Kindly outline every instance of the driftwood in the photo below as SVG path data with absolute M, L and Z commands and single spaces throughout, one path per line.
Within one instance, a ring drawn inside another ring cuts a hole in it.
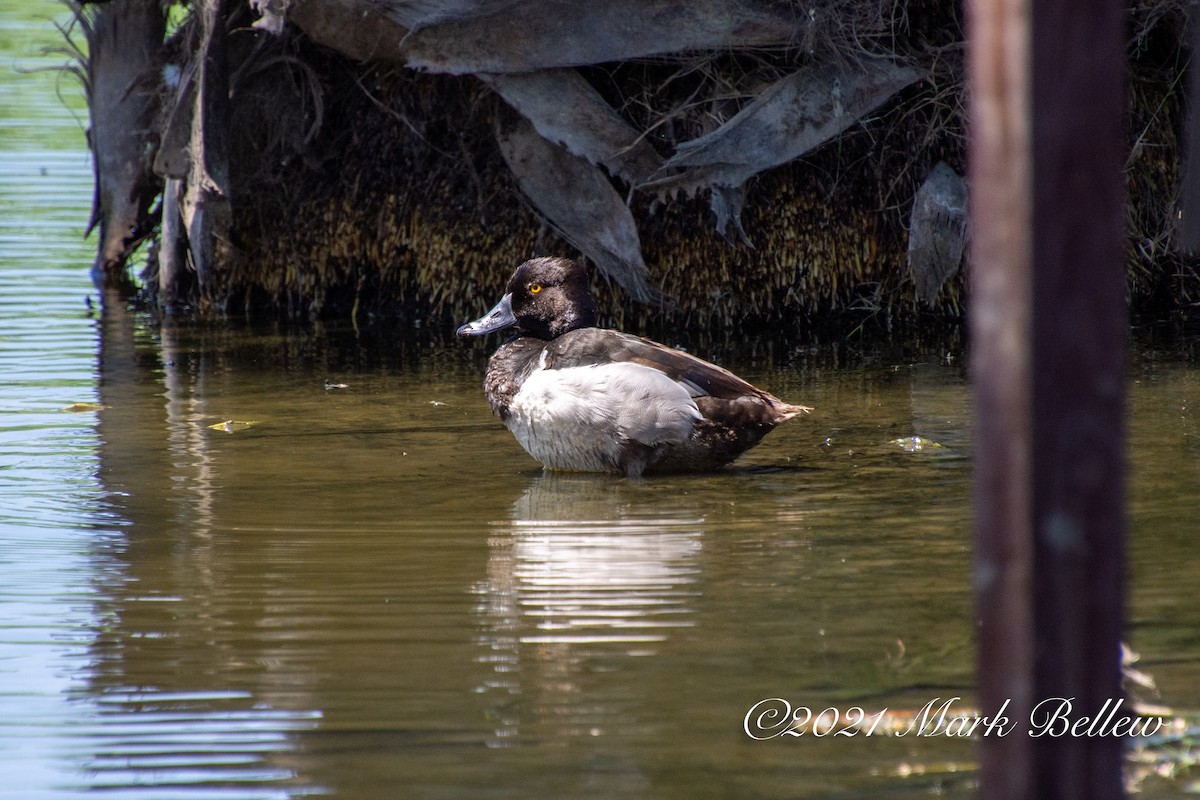
M 605 274 L 617 281 L 639 301 L 649 302 L 657 295 L 650 287 L 636 227 L 632 215 L 603 173 L 583 159 L 571 154 L 540 136 L 528 121 L 521 119 L 496 133 L 500 150 L 525 194 L 570 243 L 588 255 Z
M 808 17 L 789 4 L 746 0 L 519 0 L 504 2 L 409 3 L 399 0 L 382 3 L 387 15 L 410 30 L 399 46 L 402 60 L 411 68 L 449 74 L 510 73 L 586 65 L 692 51 L 784 46 L 799 39 Z M 342 0 L 307 0 L 311 2 L 346 2 Z
M 654 299 L 634 219 L 609 177 L 622 181 L 627 189 L 662 197 L 676 191 L 709 191 L 719 231 L 727 238 L 730 225 L 748 242 L 741 220 L 744 183 L 754 175 L 791 160 L 831 139 L 922 76 L 922 71 L 895 60 L 859 57 L 823 66 L 817 63 L 772 82 L 743 89 L 739 112 L 722 99 L 713 108 L 730 118 L 712 129 L 710 113 L 705 118 L 709 132 L 678 143 L 665 157 L 649 141 L 651 123 L 641 127 L 617 111 L 575 67 L 650 57 L 690 57 L 694 53 L 789 47 L 812 39 L 815 13 L 780 2 L 711 0 L 423 0 L 251 0 L 257 26 L 279 36 L 290 20 L 312 38 L 360 59 L 397 63 L 414 70 L 478 77 L 526 120 L 498 134 L 500 149 L 518 185 L 556 230 L 636 299 Z M 184 224 L 165 219 L 158 284 L 165 301 L 178 296 L 187 279 L 177 254 L 184 236 L 202 294 L 230 241 L 230 82 L 225 41 L 236 0 L 203 0 L 194 4 L 193 39 L 165 106 L 155 170 L 160 178 L 172 181 L 168 214 L 178 206 Z M 141 11 L 157 7 L 153 0 L 142 0 Z
M 284 19 L 292 21 L 316 40 L 361 60 L 394 60 L 414 69 L 447 74 L 507 74 L 611 62 L 680 52 L 788 46 L 801 36 L 809 18 L 787 4 L 758 1 L 732 3 L 721 0 L 476 0 L 413 2 L 399 0 L 253 0 L 263 16 L 262 28 L 281 32 Z
M 864 59 L 854 62 L 798 71 L 766 87 L 756 99 L 712 133 L 679 144 L 676 152 L 659 171 L 668 174 L 641 185 L 642 189 L 665 192 L 711 189 L 718 230 L 725 236 L 728 222 L 732 222 L 744 240 L 740 217 L 742 199 L 741 188 L 753 175 L 795 159 L 827 142 L 869 114 L 902 89 L 923 77 L 920 70 L 890 60 Z
M 678 190 L 710 190 L 718 231 L 729 240 L 730 224 L 748 242 L 741 220 L 744 184 L 749 178 L 822 145 L 922 77 L 923 71 L 895 60 L 864 57 L 799 71 L 767 86 L 739 112 L 711 133 L 680 143 L 665 163 L 640 130 L 621 117 L 573 67 L 694 51 L 792 46 L 809 36 L 813 15 L 782 3 L 675 0 L 500 0 L 496 2 L 367 2 L 363 0 L 275 0 L 263 4 L 267 29 L 280 30 L 279 19 L 289 15 L 314 38 L 378 59 L 395 59 L 414 69 L 455 74 L 476 74 L 533 125 L 513 127 L 498 140 L 522 191 L 561 234 L 638 300 L 651 298 L 634 219 L 601 174 L 570 156 L 601 166 L 633 188 L 661 195 Z M 381 16 L 392 23 L 390 40 L 372 39 L 362 28 L 379 25 Z
M 789 303 L 810 312 L 870 294 L 878 299 L 912 281 L 907 297 L 957 308 L 958 288 L 938 291 L 959 266 L 964 223 L 950 190 L 931 185 L 918 195 L 916 181 L 941 159 L 963 169 L 958 29 L 952 3 L 917 7 L 865 0 L 486 0 L 192 0 L 188 18 L 166 42 L 160 0 L 112 0 L 80 7 L 89 40 L 88 77 L 97 178 L 94 225 L 101 227 L 100 270 L 113 280 L 137 238 L 155 229 L 162 237 L 148 277 L 161 305 L 224 304 L 233 292 L 319 313 L 329 291 L 357 309 L 362 288 L 425 296 L 436 310 L 510 271 L 511 250 L 539 247 L 536 223 L 510 201 L 514 186 L 550 227 L 631 297 L 661 304 L 662 288 L 687 298 L 689 314 L 781 313 Z M 1134 151 L 1140 159 L 1162 157 L 1142 170 L 1157 198 L 1171 164 L 1169 145 Z M 1177 100 L 1145 92 L 1144 108 L 1175 109 Z M 1156 110 L 1145 130 L 1170 131 L 1173 118 Z M 452 279 L 433 261 L 460 265 L 465 280 Z M 706 200 L 720 238 L 703 232 Z M 161 193 L 163 218 L 158 228 L 148 206 Z M 1137 250 L 1154 254 L 1160 237 L 1151 234 Z M 742 270 L 753 270 L 754 283 L 733 288 Z
M 645 139 L 643 133 L 624 120 L 576 70 L 562 69 L 507 75 L 480 75 L 482 79 L 499 93 L 506 102 L 530 121 L 541 136 L 634 185 L 645 183 L 663 165 L 663 160 Z
M 99 226 L 100 242 L 92 276 L 99 282 L 125 283 L 124 262 L 149 229 L 148 210 L 158 189 L 146 157 L 151 140 L 152 120 L 156 109 L 155 84 L 147 77 L 157 62 L 165 30 L 165 20 L 156 0 L 116 0 L 97 6 L 92 13 L 77 12 L 87 41 L 88 53 L 84 80 L 91 117 L 89 143 L 94 154 L 95 190 L 88 232 Z

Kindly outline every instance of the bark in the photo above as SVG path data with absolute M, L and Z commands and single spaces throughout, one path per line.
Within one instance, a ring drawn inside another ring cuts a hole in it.
M 148 211 L 159 186 L 146 159 L 153 140 L 152 120 L 157 108 L 155 67 L 166 24 L 157 0 L 114 0 L 78 12 L 88 45 L 86 84 L 90 117 L 89 143 L 93 154 L 95 189 L 89 232 L 98 226 L 100 241 L 92 278 L 98 283 L 128 284 L 123 269 L 126 258 L 150 227 Z
M 219 268 L 219 250 L 229 244 L 229 233 L 232 221 L 229 185 L 229 150 L 230 124 L 229 83 L 226 59 L 226 0 L 205 0 L 201 7 L 202 34 L 195 72 L 194 106 L 192 111 L 188 149 L 189 170 L 181 207 L 193 263 L 201 290 L 212 280 L 212 271 Z

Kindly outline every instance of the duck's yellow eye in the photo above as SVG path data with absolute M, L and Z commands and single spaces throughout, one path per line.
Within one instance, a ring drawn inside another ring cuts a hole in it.
M 528 289 L 531 294 L 535 294 L 539 293 L 542 289 L 542 285 L 539 283 L 533 283 L 529 285 Z

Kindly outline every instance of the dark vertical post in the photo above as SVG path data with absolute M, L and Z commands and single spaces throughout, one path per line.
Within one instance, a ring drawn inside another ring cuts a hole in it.
M 1127 329 L 1124 276 L 1123 145 L 1124 82 L 1123 5 L 1119 0 L 980 0 L 969 7 L 969 64 L 972 93 L 972 334 L 977 423 L 976 478 L 976 587 L 981 621 L 979 653 L 980 699 L 984 714 L 993 714 L 1010 698 L 1007 715 L 1020 725 L 1010 736 L 985 738 L 981 745 L 982 798 L 1113 798 L 1121 796 L 1121 743 L 1111 736 L 1028 736 L 1031 708 L 1050 698 L 1072 698 L 1072 719 L 1096 715 L 1106 701 L 1119 698 L 1119 647 L 1123 593 L 1123 369 Z
M 1075 698 L 1072 717 L 1096 716 L 1105 703 L 1120 698 L 1120 649 L 1124 572 L 1123 397 L 1128 326 L 1124 261 L 1125 4 L 1119 0 L 1039 0 L 1033 3 L 1033 348 L 1033 468 L 1035 643 L 1035 684 L 1038 696 Z M 1035 749 L 1035 773 L 1039 797 L 1100 800 L 1121 796 L 1122 743 L 1115 736 L 1042 737 Z

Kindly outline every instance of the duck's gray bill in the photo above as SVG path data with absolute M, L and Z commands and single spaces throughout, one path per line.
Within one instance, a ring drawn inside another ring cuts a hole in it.
M 511 307 L 511 294 L 507 293 L 501 299 L 487 314 L 476 320 L 465 324 L 458 328 L 456 332 L 458 336 L 482 335 L 511 327 L 517 323 Z

